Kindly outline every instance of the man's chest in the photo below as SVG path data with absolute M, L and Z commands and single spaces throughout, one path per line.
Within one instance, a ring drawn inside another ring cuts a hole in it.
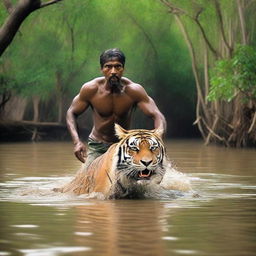
M 104 117 L 115 115 L 120 117 L 129 113 L 130 109 L 131 110 L 135 103 L 131 98 L 131 97 L 125 94 L 109 94 L 111 95 L 105 94 L 99 94 L 92 98 L 90 102 L 93 109 L 95 111 L 100 115 Z

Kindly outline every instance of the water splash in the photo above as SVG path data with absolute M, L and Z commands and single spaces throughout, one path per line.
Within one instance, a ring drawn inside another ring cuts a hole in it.
M 167 167 L 166 172 L 161 183 L 161 186 L 164 188 L 168 190 L 175 190 L 185 192 L 191 191 L 192 189 L 190 179 L 188 176 L 174 168 L 170 162 Z
M 69 182 L 73 177 L 24 177 L 22 178 L 17 178 L 0 184 L 1 188 L 0 201 L 21 201 L 31 203 L 36 203 L 42 205 L 48 205 L 59 204 L 66 202 L 76 204 L 84 203 L 84 199 L 94 199 L 105 200 L 106 198 L 100 193 L 93 192 L 93 193 L 77 196 L 71 193 L 62 193 L 54 192 L 53 189 L 61 186 Z M 191 185 L 188 176 L 176 170 L 169 164 L 166 170 L 166 173 L 160 185 L 156 184 L 151 184 L 144 186 L 143 183 L 135 188 L 134 191 L 130 191 L 136 199 L 136 194 L 141 196 L 137 198 L 154 199 L 174 199 L 192 191 Z

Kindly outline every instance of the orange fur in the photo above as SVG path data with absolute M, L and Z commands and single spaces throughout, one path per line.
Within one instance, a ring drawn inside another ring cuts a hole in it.
M 115 144 L 110 147 L 108 151 L 93 161 L 89 166 L 87 170 L 82 169 L 78 171 L 75 178 L 69 183 L 60 189 L 54 191 L 66 193 L 64 192 L 73 192 L 78 195 L 83 194 L 88 194 L 92 192 L 100 192 L 105 195 L 109 192 L 111 188 L 112 182 L 110 175 L 112 176 L 111 168 L 112 162 L 108 160 L 112 159 L 109 155 L 113 154 L 113 152 L 117 144 Z
M 124 175 L 118 175 L 117 167 L 118 153 L 120 147 L 124 144 L 128 137 L 130 137 L 134 134 L 138 134 L 139 131 L 139 135 L 136 136 L 140 138 L 139 149 L 137 152 L 128 148 L 128 153 L 132 158 L 132 164 L 127 164 L 127 169 L 131 165 L 137 167 L 139 173 L 143 167 L 146 168 L 142 163 L 151 163 L 157 166 L 157 156 L 160 152 L 159 148 L 152 150 L 150 148 L 150 144 L 145 136 L 145 133 L 148 137 L 150 135 L 162 143 L 161 139 L 155 130 L 151 131 L 145 130 L 134 130 L 127 131 L 117 126 L 115 130 L 119 129 L 118 134 L 121 139 L 118 143 L 112 145 L 106 153 L 97 158 L 88 166 L 87 170 L 82 169 L 77 173 L 75 178 L 69 183 L 59 189 L 55 189 L 55 191 L 62 192 L 72 192 L 78 195 L 96 192 L 102 193 L 106 198 L 119 197 L 119 194 L 124 192 L 130 186 L 137 184 L 137 180 L 131 180 Z M 156 179 L 159 184 L 162 178 L 162 174 Z M 147 182 L 151 182 L 151 180 L 147 178 Z

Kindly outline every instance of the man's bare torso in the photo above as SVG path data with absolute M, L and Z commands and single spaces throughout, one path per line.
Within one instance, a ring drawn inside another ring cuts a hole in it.
M 114 131 L 114 123 L 118 123 L 124 128 L 128 129 L 130 125 L 132 111 L 136 104 L 136 88 L 140 85 L 135 84 L 127 78 L 122 78 L 121 83 L 123 87 L 119 92 L 111 92 L 105 85 L 105 78 L 97 78 L 86 84 L 81 91 L 89 104 L 93 111 L 93 118 L 94 126 L 89 136 L 93 139 L 97 141 L 106 142 L 116 142 L 117 138 Z
M 114 124 L 117 123 L 128 130 L 130 126 L 131 116 L 134 108 L 137 107 L 148 117 L 154 121 L 154 127 L 165 130 L 166 126 L 166 122 L 164 117 L 156 105 L 153 99 L 149 97 L 145 90 L 141 85 L 134 83 L 130 80 L 123 77 L 125 58 L 124 54 L 119 49 L 110 49 L 101 54 L 100 59 L 101 70 L 103 77 L 96 78 L 84 84 L 81 89 L 79 94 L 74 98 L 67 112 L 66 122 L 74 144 L 74 153 L 79 160 L 84 163 L 86 158 L 87 148 L 80 138 L 77 129 L 77 117 L 91 107 L 92 111 L 94 126 L 89 136 L 93 139 L 100 142 L 107 142 L 112 143 L 117 141 L 117 137 L 115 135 Z

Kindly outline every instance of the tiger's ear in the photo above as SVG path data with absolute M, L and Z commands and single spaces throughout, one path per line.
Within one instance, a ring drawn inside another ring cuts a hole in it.
M 161 138 L 163 138 L 164 132 L 164 128 L 161 126 L 159 126 L 159 127 L 153 130 L 153 132 Z
M 115 124 L 115 131 L 116 135 L 120 140 L 126 137 L 128 133 L 129 132 L 116 123 Z

